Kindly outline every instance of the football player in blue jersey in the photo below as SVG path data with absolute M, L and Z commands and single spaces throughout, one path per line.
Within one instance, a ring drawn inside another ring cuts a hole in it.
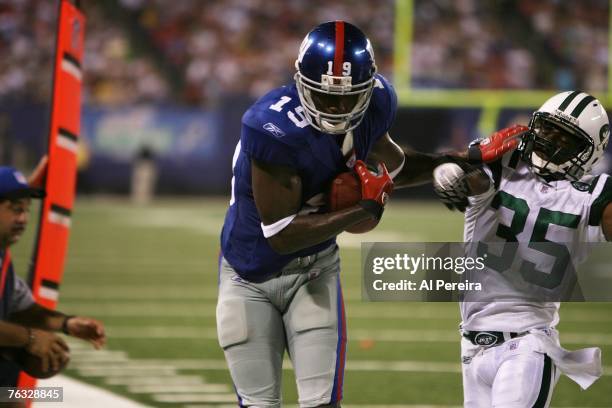
M 387 197 L 392 188 L 410 186 L 430 180 L 433 168 L 450 158 L 402 150 L 388 135 L 396 112 L 396 95 L 390 83 L 377 72 L 371 42 L 357 27 L 342 20 L 317 25 L 303 40 L 296 63 L 295 84 L 274 89 L 255 102 L 243 116 L 241 136 L 234 154 L 231 198 L 221 235 L 222 251 L 219 262 L 219 295 L 217 309 L 217 326 L 219 342 L 224 351 L 241 406 L 276 407 L 281 405 L 281 368 L 285 349 L 292 360 L 301 407 L 340 406 L 346 346 L 346 326 L 339 272 L 339 258 L 335 237 L 355 224 L 381 218 Z M 320 212 L 325 192 L 335 176 L 353 168 L 362 185 L 362 200 L 354 206 L 334 212 Z M 380 171 L 375 174 L 366 168 L 365 161 L 376 165 Z M 456 157 L 466 158 L 466 151 Z

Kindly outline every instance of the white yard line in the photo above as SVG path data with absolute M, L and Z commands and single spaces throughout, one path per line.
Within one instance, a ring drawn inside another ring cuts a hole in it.
M 125 377 L 146 376 L 151 373 L 151 369 L 155 369 L 156 374 L 172 376 L 177 374 L 176 369 L 170 366 L 158 367 L 160 366 L 146 367 L 140 365 L 132 367 L 126 364 L 119 364 L 107 366 L 107 365 L 102 366 L 99 364 L 95 364 L 94 366 L 81 368 L 78 369 L 79 374 L 88 377 Z
M 134 257 L 98 256 L 86 256 L 81 254 L 76 256 L 70 256 L 68 259 L 68 264 L 83 265 L 115 265 L 121 268 L 110 270 L 119 273 L 126 274 L 125 267 L 127 265 L 133 266 L 154 267 L 174 267 L 172 274 L 181 273 L 181 269 L 176 267 L 181 267 L 185 266 L 196 267 L 209 268 L 211 263 L 204 259 L 194 259 L 174 257 L 171 258 L 158 256 Z M 137 273 L 146 272 L 144 270 Z M 133 273 L 130 271 L 129 276 Z
M 182 394 L 183 393 L 232 393 L 232 390 L 229 385 L 223 384 L 165 384 L 161 385 L 157 384 L 158 385 L 131 385 L 127 387 L 130 393 L 143 393 L 147 394 L 152 393 Z
M 377 329 L 373 330 L 363 329 L 348 329 L 348 340 L 371 340 L 385 342 L 411 342 L 458 343 L 460 339 L 458 331 L 452 330 L 421 330 L 399 329 Z M 144 326 L 140 328 L 111 326 L 107 328 L 110 337 L 125 339 L 171 339 L 175 338 L 190 339 L 217 340 L 216 328 L 206 327 L 199 328 L 191 326 Z M 612 346 L 612 334 L 570 332 L 561 331 L 561 343 L 566 345 L 571 344 L 602 346 Z
M 203 376 L 177 374 L 181 371 L 227 371 L 226 361 L 219 359 L 130 359 L 123 351 L 95 351 L 88 348 L 84 344 L 71 341 L 73 348 L 73 358 L 70 368 L 78 371 L 80 375 L 87 377 L 101 377 L 106 384 L 126 386 L 129 393 L 140 394 L 148 394 L 155 402 L 164 403 L 189 404 L 184 408 L 227 407 L 234 405 L 236 398 L 230 385 L 207 383 Z M 461 364 L 452 362 L 412 361 L 349 360 L 346 365 L 346 371 L 430 373 L 459 375 L 461 371 Z M 456 341 L 458 336 L 456 332 L 430 331 L 394 331 L 377 331 L 375 335 L 397 337 L 399 333 L 405 338 L 418 338 L 423 341 L 423 335 L 445 341 Z M 455 408 L 441 405 L 351 405 L 361 408 Z M 61 408 L 73 408 L 85 406 L 89 408 L 108 407 L 125 408 L 120 403 L 104 402 L 99 406 L 77 401 L 74 405 L 62 405 Z M 216 337 L 214 328 L 200 329 L 194 332 L 193 328 L 185 327 L 179 334 L 201 334 L 205 332 Z M 76 397 L 92 399 L 90 392 L 77 388 Z M 159 327 L 154 330 L 157 334 L 176 332 L 176 328 Z M 292 370 L 291 361 L 284 360 L 283 370 Z M 612 376 L 612 367 L 604 367 L 604 375 Z M 74 388 L 66 386 L 65 392 L 75 393 Z M 364 332 L 367 336 L 371 338 L 371 333 Z M 101 398 L 95 397 L 97 403 Z
M 68 308 L 78 310 L 80 314 L 100 316 L 121 317 L 215 317 L 215 306 L 213 302 L 207 303 L 177 303 L 165 304 L 157 302 L 121 302 L 104 305 L 66 301 L 62 303 L 64 309 Z M 415 304 L 408 304 L 404 307 L 380 310 L 382 308 L 365 305 L 352 305 L 347 308 L 346 312 L 349 319 L 396 320 L 425 320 L 448 321 L 452 324 L 456 324 L 460 320 L 458 307 L 452 310 L 442 309 L 433 305 L 428 308 L 413 307 Z M 561 322 L 612 322 L 612 313 L 595 311 L 589 312 L 561 311 Z
M 108 391 L 62 375 L 58 375 L 46 380 L 40 380 L 36 383 L 38 387 L 63 387 L 63 402 L 51 403 L 53 402 L 39 402 L 33 403 L 33 408 L 81 408 L 85 407 L 90 408 L 149 408 L 149 406 L 138 403 L 112 393 Z
M 193 393 L 189 394 L 153 394 L 152 399 L 159 402 L 168 403 L 182 403 L 197 402 L 218 403 L 237 402 L 237 398 L 235 394 L 208 394 Z
M 345 248 L 360 249 L 362 242 L 419 242 L 423 240 L 423 236 L 418 234 L 414 234 L 389 231 L 373 231 L 365 234 L 353 234 L 345 233 L 338 235 L 337 242 L 340 248 Z
M 85 376 L 106 377 L 111 376 L 120 371 L 133 372 L 146 371 L 159 373 L 165 370 L 171 372 L 195 370 L 200 371 L 212 370 L 210 371 L 227 370 L 227 366 L 225 360 L 203 359 L 144 359 L 140 360 L 133 360 L 123 363 L 89 363 L 85 362 L 72 365 L 71 368 L 76 369 L 80 374 Z M 453 373 L 461 373 L 461 367 L 459 363 L 423 361 L 395 360 L 350 360 L 346 362 L 345 370 L 350 371 L 373 371 L 406 372 Z M 283 370 L 293 370 L 290 360 L 284 360 L 283 365 Z M 612 376 L 612 367 L 608 366 L 604 368 L 604 376 Z
M 208 396 L 208 400 L 197 400 L 197 402 L 207 401 L 212 402 L 234 402 L 236 398 L 231 386 L 223 383 L 208 383 L 203 376 L 187 376 L 178 374 L 178 369 L 189 370 L 203 370 L 206 366 L 197 360 L 187 359 L 182 360 L 142 359 L 129 359 L 124 351 L 92 350 L 80 342 L 70 341 L 72 348 L 72 360 L 70 364 L 71 369 L 77 370 L 79 374 L 85 377 L 103 377 L 105 384 L 126 386 L 128 393 L 139 394 L 149 394 L 155 397 L 164 394 L 167 399 L 177 398 L 176 395 L 195 394 Z
M 199 284 L 185 285 L 171 284 L 120 286 L 118 287 L 116 283 L 106 283 L 102 284 L 74 284 L 68 285 L 62 290 L 61 299 L 70 303 L 74 303 L 78 301 L 82 301 L 86 302 L 94 299 L 98 302 L 104 300 L 116 300 L 123 301 L 146 300 L 150 301 L 159 300 L 176 300 L 180 301 L 189 300 L 199 300 L 216 301 L 217 297 L 217 289 L 216 285 L 212 288 L 202 288 Z M 356 301 L 361 300 L 361 290 L 343 290 L 345 299 L 349 301 Z
M 105 383 L 111 385 L 138 386 L 154 386 L 177 385 L 185 385 L 204 384 L 202 377 L 197 375 L 178 375 L 170 377 L 166 376 L 149 375 L 145 377 L 120 377 L 114 378 L 110 377 L 105 379 Z

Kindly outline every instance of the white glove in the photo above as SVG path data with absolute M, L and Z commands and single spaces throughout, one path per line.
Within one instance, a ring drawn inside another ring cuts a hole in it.
M 463 213 L 468 205 L 468 198 L 469 189 L 467 183 L 467 174 L 457 163 L 445 163 L 436 167 L 433 172 L 433 184 L 434 190 L 438 197 L 448 208 L 452 210 L 456 208 Z

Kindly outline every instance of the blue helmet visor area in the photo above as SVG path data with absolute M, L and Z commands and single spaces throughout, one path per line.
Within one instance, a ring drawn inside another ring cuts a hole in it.
M 359 101 L 359 94 L 338 95 L 325 93 L 317 91 L 311 91 L 310 95 L 317 110 L 329 114 L 347 114 L 352 112 Z
M 318 130 L 329 134 L 341 134 L 352 130 L 359 125 L 369 105 L 375 80 L 374 76 L 366 82 L 354 85 L 350 84 L 350 77 L 336 77 L 324 75 L 320 83 L 303 76 L 298 70 L 295 76 L 299 97 L 310 124 Z

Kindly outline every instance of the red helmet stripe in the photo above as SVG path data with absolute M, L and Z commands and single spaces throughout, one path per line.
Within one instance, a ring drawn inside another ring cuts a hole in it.
M 336 33 L 335 42 L 335 52 L 333 66 L 333 76 L 341 76 L 342 65 L 344 56 L 344 21 L 335 21 L 335 35 Z

